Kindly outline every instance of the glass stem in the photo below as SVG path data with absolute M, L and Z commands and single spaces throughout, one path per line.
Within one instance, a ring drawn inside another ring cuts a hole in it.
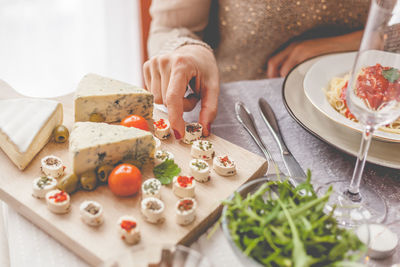
M 375 128 L 370 126 L 365 126 L 357 159 L 355 167 L 350 185 L 348 189 L 347 195 L 350 196 L 353 201 L 361 201 L 361 196 L 359 192 L 359 189 L 364 168 L 366 159 L 374 130 L 375 130 Z

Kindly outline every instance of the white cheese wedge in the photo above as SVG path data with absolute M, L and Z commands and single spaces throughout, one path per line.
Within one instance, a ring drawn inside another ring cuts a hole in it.
M 52 177 L 57 178 L 61 177 L 64 173 L 64 168 L 62 160 L 60 158 L 53 155 L 51 155 L 44 157 L 41 161 L 41 169 L 44 174 Z
M 165 206 L 163 202 L 159 199 L 154 197 L 150 197 L 143 199 L 141 202 L 141 211 L 144 217 L 147 222 L 157 224 L 157 223 L 161 223 L 165 220 L 164 216 Z
M 103 209 L 102 205 L 95 201 L 93 201 L 85 200 L 80 206 L 80 216 L 82 221 L 90 226 L 98 226 L 102 224 L 104 220 L 103 215 Z
M 39 199 L 45 198 L 46 194 L 50 191 L 56 189 L 57 184 L 57 180 L 55 178 L 46 176 L 42 176 L 44 177 L 39 177 L 33 180 L 32 189 L 32 195 L 37 198 L 41 198 Z
M 86 74 L 79 83 L 74 99 L 75 111 L 75 121 L 90 121 L 90 116 L 93 114 L 97 114 L 104 118 L 104 122 L 115 122 L 120 121 L 129 115 L 133 114 L 142 116 L 147 120 L 151 120 L 153 115 L 153 95 L 144 89 L 122 82 L 94 74 Z
M 69 149 L 72 159 L 72 164 L 73 172 L 78 175 L 86 171 L 95 169 L 96 167 L 107 164 L 113 165 L 122 162 L 130 163 L 139 167 L 153 161 L 154 157 L 155 145 L 153 137 L 150 132 L 141 130 L 133 127 L 128 127 L 117 125 L 110 125 L 105 123 L 83 122 L 77 122 L 74 126 L 71 132 Z
M 180 225 L 187 225 L 191 223 L 195 220 L 196 216 L 197 203 L 195 199 L 191 198 L 183 198 L 177 202 L 175 209 L 176 213 L 176 222 Z
M 193 176 L 196 181 L 201 182 L 206 182 L 210 180 L 210 169 L 208 163 L 203 160 L 199 159 L 192 159 L 189 164 L 190 170 L 190 174 Z
M 214 149 L 213 145 L 210 141 L 202 140 L 197 140 L 193 142 L 191 149 L 191 156 L 195 158 L 206 160 L 210 160 L 213 158 L 214 154 Z
M 202 134 L 202 125 L 198 123 L 190 123 L 185 125 L 185 132 L 183 140 L 183 142 L 187 144 L 191 144 L 195 141 L 201 138 Z
M 63 113 L 62 106 L 59 102 L 51 100 L 27 98 L 20 98 L 18 99 L 12 99 L 0 100 L 0 147 L 20 170 L 24 170 L 40 150 L 47 144 L 51 137 L 54 128 L 62 123 L 63 117 Z
M 125 215 L 121 217 L 120 217 L 117 224 L 119 234 L 122 240 L 124 240 L 127 244 L 131 244 L 132 245 L 137 243 L 141 240 L 140 232 L 139 228 L 137 224 L 137 220 L 134 217 Z
M 63 214 L 69 212 L 70 208 L 70 198 L 69 194 L 63 191 L 57 189 L 55 190 L 49 191 L 46 195 L 46 201 L 48 209 L 52 212 L 58 214 Z
M 185 176 L 175 176 L 173 180 L 173 186 L 172 190 L 175 195 L 181 198 L 190 197 L 194 197 L 195 195 L 195 190 L 196 182 L 193 177 Z
M 155 198 L 161 199 L 161 193 L 160 193 L 162 186 L 161 182 L 157 179 L 155 178 L 150 178 L 148 179 L 142 183 L 141 190 L 142 188 L 142 198 L 154 197 Z
M 168 138 L 170 135 L 170 124 L 168 120 L 160 119 L 153 123 L 154 127 L 154 135 L 160 139 L 164 140 Z
M 155 166 L 156 166 L 166 161 L 167 160 L 174 160 L 174 156 L 171 152 L 164 150 L 157 150 L 155 153 L 155 161 L 154 159 Z

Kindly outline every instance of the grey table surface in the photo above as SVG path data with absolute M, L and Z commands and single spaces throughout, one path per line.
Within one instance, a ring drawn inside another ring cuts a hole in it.
M 262 156 L 262 153 L 243 127 L 237 122 L 234 111 L 234 106 L 237 101 L 243 102 L 253 114 L 261 136 L 264 142 L 271 152 L 281 171 L 286 171 L 277 146 L 258 112 L 258 98 L 263 97 L 269 102 L 275 113 L 284 139 L 288 147 L 304 170 L 308 169 L 312 170 L 313 183 L 318 185 L 344 178 L 350 181 L 355 163 L 355 157 L 346 154 L 315 137 L 303 128 L 290 116 L 283 103 L 282 94 L 283 78 L 252 81 L 241 81 L 222 85 L 220 94 L 218 115 L 212 126 L 212 132 L 217 135 Z M 371 187 L 378 193 L 382 195 L 388 206 L 388 214 L 384 223 L 400 237 L 400 170 L 379 166 L 374 164 L 366 163 L 362 182 Z M 400 248 L 392 257 L 379 261 L 375 261 L 373 265 L 380 266 L 390 266 L 394 263 L 400 262 Z M 194 111 L 185 115 L 186 121 L 196 121 L 199 108 L 198 106 Z

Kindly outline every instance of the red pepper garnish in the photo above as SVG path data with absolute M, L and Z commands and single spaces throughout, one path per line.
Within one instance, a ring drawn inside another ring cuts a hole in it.
M 192 182 L 194 178 L 195 177 L 182 176 L 178 176 L 177 181 L 180 186 L 185 188 L 192 184 Z
M 184 199 L 186 200 L 183 200 L 179 203 L 178 208 L 181 211 L 187 211 L 192 209 L 194 205 L 193 201 L 188 199 Z
M 232 163 L 230 159 L 229 160 L 228 156 L 224 156 L 226 157 L 222 157 L 221 156 L 220 161 L 224 166 L 225 167 L 227 167 L 227 165 L 232 165 Z
M 49 197 L 49 199 L 54 199 L 54 200 L 56 203 L 66 201 L 67 199 L 67 194 L 63 191 L 61 191 L 59 192 L 54 195 Z
M 136 222 L 127 220 L 123 220 L 120 225 L 122 229 L 127 230 L 125 231 L 129 232 L 137 226 Z
M 164 129 L 168 126 L 165 122 L 164 119 L 161 119 L 153 123 L 156 128 L 160 129 Z
M 63 166 L 63 171 L 65 171 L 66 167 L 67 166 Z

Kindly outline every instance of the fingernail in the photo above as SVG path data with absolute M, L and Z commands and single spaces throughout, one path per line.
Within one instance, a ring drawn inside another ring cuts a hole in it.
M 180 134 L 177 130 L 173 129 L 174 134 L 176 139 L 178 140 L 181 139 L 181 135 Z

